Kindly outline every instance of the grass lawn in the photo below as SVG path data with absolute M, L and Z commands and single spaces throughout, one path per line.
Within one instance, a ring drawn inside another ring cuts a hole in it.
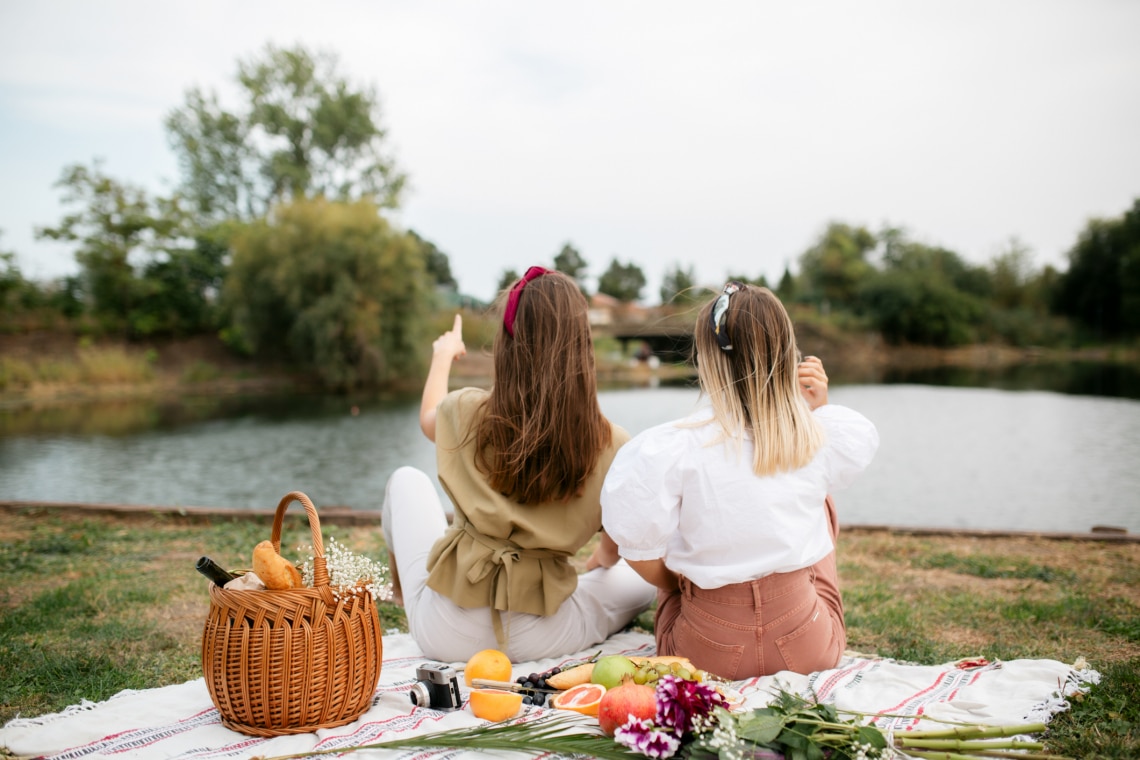
M 1072 757 L 1140 757 L 1140 544 L 1017 538 L 933 537 L 847 529 L 840 537 L 840 572 L 851 650 L 929 664 L 980 655 L 991 659 L 1048 658 L 1071 662 L 1082 656 L 1103 676 L 1102 683 L 1052 722 L 1045 741 L 1052 752 Z M 225 567 L 248 568 L 253 545 L 269 537 L 271 520 L 197 518 L 159 513 L 117 517 L 85 515 L 30 508 L 0 513 L 0 722 L 57 711 L 82 699 L 101 701 L 124 689 L 152 688 L 200 677 L 200 636 L 209 604 L 205 580 L 193 569 L 198 556 L 209 555 Z M 352 527 L 323 524 L 323 536 L 378 559 L 386 558 L 379 525 Z M 297 504 L 286 520 L 283 554 L 297 560 L 304 555 L 293 547 L 309 543 L 309 529 Z M 403 630 L 406 622 L 400 607 L 379 604 L 384 630 Z M 651 614 L 638 621 L 651 627 Z

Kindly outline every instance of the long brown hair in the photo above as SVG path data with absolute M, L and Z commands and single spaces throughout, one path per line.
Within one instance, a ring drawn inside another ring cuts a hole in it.
M 494 344 L 494 383 L 475 431 L 476 463 L 493 488 L 523 504 L 535 504 L 569 498 L 577 494 L 596 467 L 601 451 L 611 443 L 612 431 L 598 404 L 595 361 L 585 297 L 571 277 L 551 271 L 526 283 L 521 289 L 513 322 L 513 337 L 500 325 Z
M 697 353 L 698 374 L 702 392 L 710 398 L 715 422 L 719 423 L 726 438 L 739 441 L 747 433 L 754 443 L 753 472 L 762 476 L 794 470 L 807 465 L 823 445 L 824 433 L 800 392 L 796 372 L 799 356 L 792 322 L 780 300 L 767 288 L 734 283 L 739 288 L 729 297 L 721 328 L 723 333 L 719 342 L 712 321 L 718 298 L 705 305 L 700 311 L 694 333 L 694 347 Z

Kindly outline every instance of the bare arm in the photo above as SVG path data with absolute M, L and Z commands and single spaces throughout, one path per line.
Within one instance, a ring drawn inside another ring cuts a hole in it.
M 426 437 L 435 442 L 437 406 L 448 393 L 448 383 L 452 362 L 467 354 L 462 338 L 462 317 L 457 313 L 451 330 L 443 334 L 433 342 L 433 353 L 430 367 L 423 391 L 420 413 L 420 427 Z
M 660 589 L 672 591 L 679 589 L 678 575 L 665 566 L 663 559 L 640 561 L 627 560 L 628 564 L 645 580 Z
M 603 530 L 600 539 L 593 552 L 587 561 L 586 566 L 587 571 L 600 567 L 611 567 L 617 563 L 620 558 L 617 545 L 609 535 Z

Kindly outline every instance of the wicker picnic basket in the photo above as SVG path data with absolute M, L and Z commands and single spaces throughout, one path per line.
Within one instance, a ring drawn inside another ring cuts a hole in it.
M 304 493 L 290 492 L 278 503 L 270 540 L 279 554 L 284 513 L 294 499 L 304 506 L 313 540 L 314 587 L 288 590 L 229 590 L 210 584 L 210 607 L 202 638 L 202 665 L 209 692 L 225 726 L 245 734 L 262 737 L 311 732 L 352 722 L 370 707 L 379 677 L 382 659 L 382 633 L 375 603 L 370 593 L 345 594 L 337 601 L 331 587 L 316 507 Z

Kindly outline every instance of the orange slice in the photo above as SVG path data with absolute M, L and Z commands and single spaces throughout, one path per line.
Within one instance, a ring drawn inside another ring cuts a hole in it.
M 471 687 L 475 678 L 493 681 L 510 682 L 512 673 L 511 663 L 507 655 L 500 651 L 492 649 L 487 649 L 476 653 L 468 660 L 464 672 L 464 679 L 467 686 Z
M 600 702 L 606 692 L 606 688 L 599 684 L 585 683 L 570 688 L 565 691 L 554 696 L 551 700 L 550 705 L 557 709 L 571 710 L 590 716 L 597 716 Z
M 498 722 L 514 717 L 520 711 L 522 702 L 522 694 L 498 689 L 474 689 L 469 692 L 469 702 L 472 713 L 477 717 L 492 722 Z

